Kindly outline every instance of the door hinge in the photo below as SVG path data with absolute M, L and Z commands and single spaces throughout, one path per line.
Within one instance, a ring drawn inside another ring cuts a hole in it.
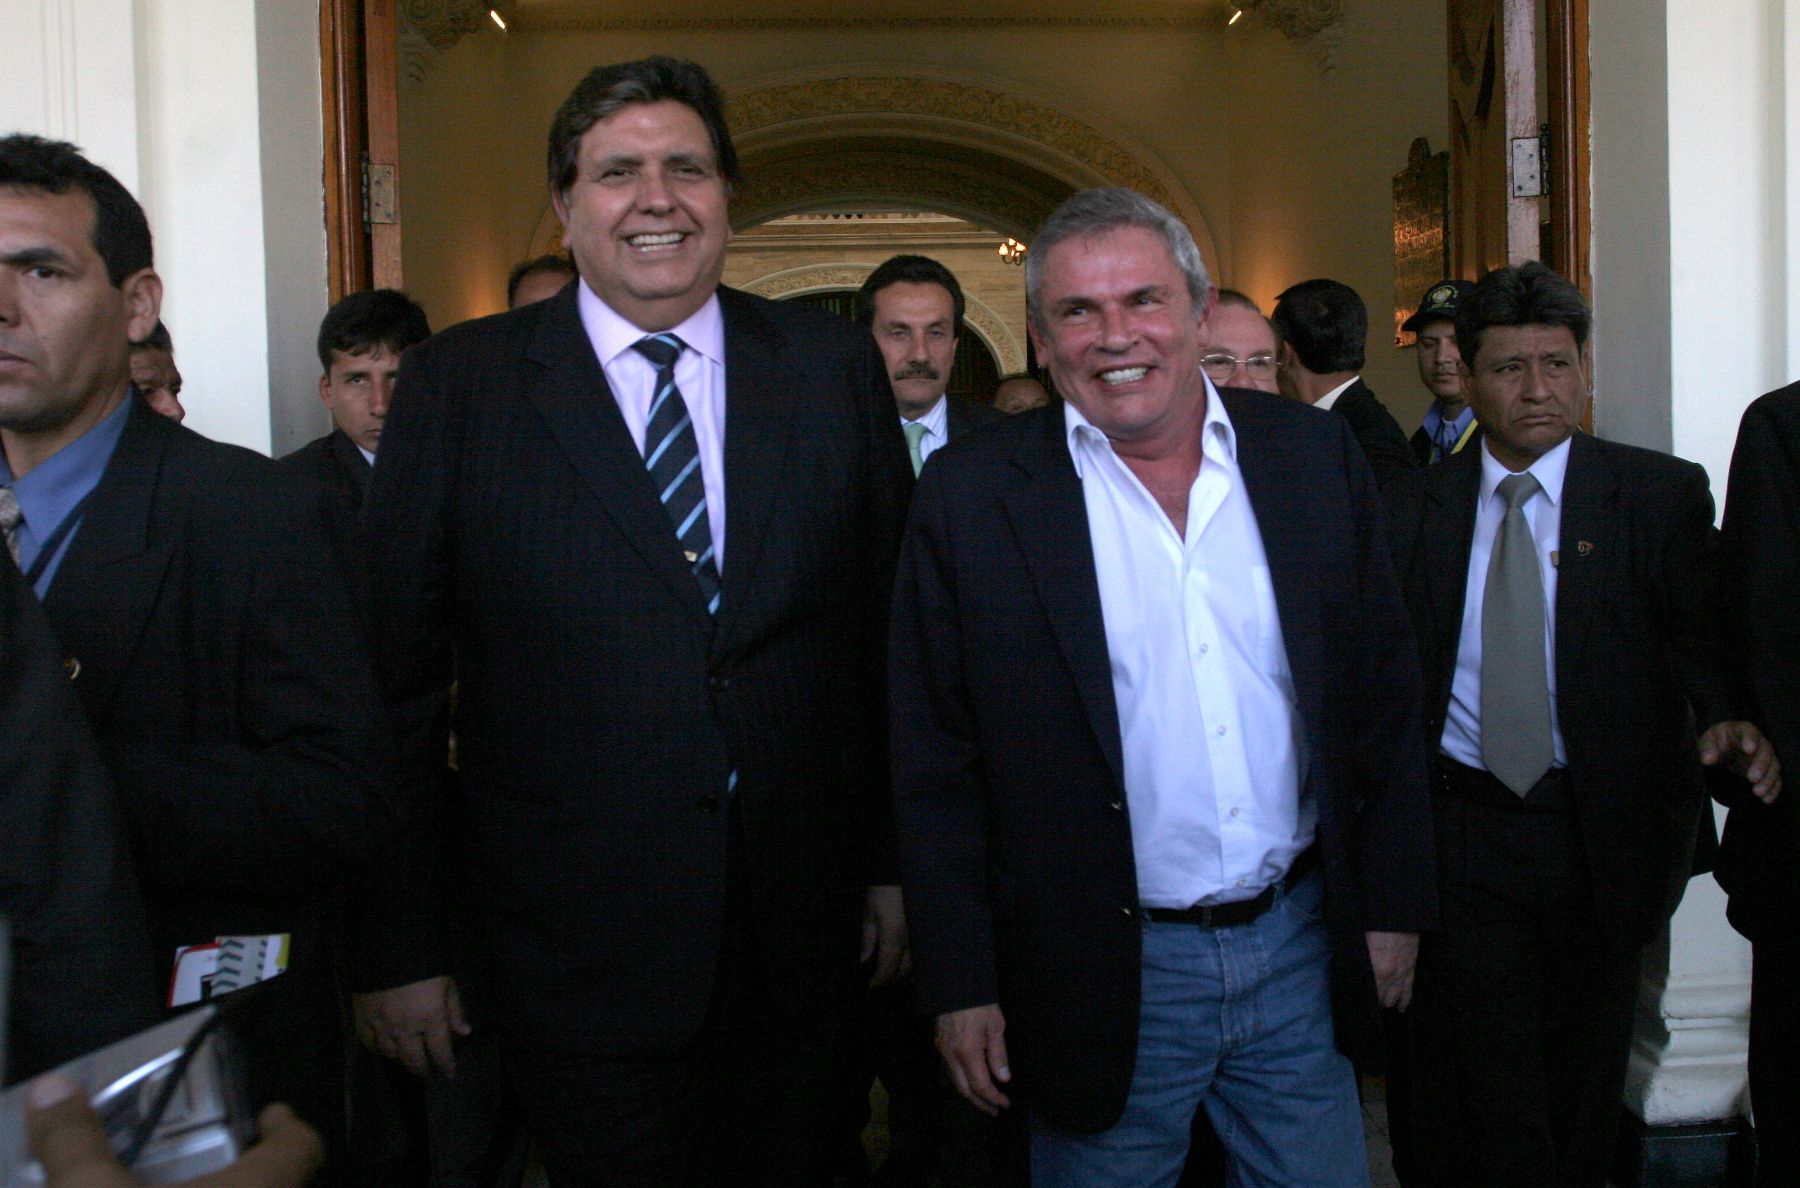
M 1511 195 L 1516 198 L 1539 197 L 1547 194 L 1547 163 L 1549 159 L 1549 126 L 1543 124 L 1537 136 L 1515 138 L 1511 140 Z
M 366 230 L 377 224 L 393 224 L 397 222 L 395 166 L 373 164 L 365 153 L 362 162 L 362 182 L 363 220 Z

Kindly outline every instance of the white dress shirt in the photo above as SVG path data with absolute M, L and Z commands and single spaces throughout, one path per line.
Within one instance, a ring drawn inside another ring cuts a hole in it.
M 717 570 L 723 576 L 726 538 L 726 508 L 723 451 L 726 418 L 724 360 L 724 327 L 716 293 L 698 311 L 669 331 L 687 344 L 675 363 L 676 382 L 693 423 L 702 471 L 708 520 Z M 639 454 L 644 454 L 647 419 L 655 385 L 656 367 L 633 346 L 649 334 L 613 311 L 582 280 L 578 290 L 578 306 L 582 322 Z
M 1360 379 L 1360 374 L 1343 383 L 1328 392 L 1314 403 L 1314 407 L 1324 411 L 1329 411 L 1345 391 Z
M 911 422 L 925 426 L 927 432 L 920 438 L 918 449 L 921 465 L 934 452 L 947 443 L 947 395 L 941 395 L 927 412 L 915 420 L 901 416 L 900 421 L 903 428 Z
M 1316 834 L 1316 807 L 1301 800 L 1306 753 L 1270 575 L 1257 522 L 1238 467 L 1235 431 L 1210 381 L 1202 437 L 1203 461 L 1189 494 L 1185 539 L 1102 434 L 1071 403 L 1064 405 L 1068 447 L 1084 490 L 1121 736 L 1124 772 L 1140 901 L 1145 906 L 1176 908 L 1248 899 L 1281 877 Z
M 1499 484 L 1510 472 L 1492 456 L 1483 438 L 1481 453 L 1482 469 L 1455 672 L 1440 745 L 1441 752 L 1464 765 L 1485 770 L 1482 749 L 1480 710 L 1483 610 L 1488 569 L 1495 538 L 1504 519 L 1506 504 L 1496 491 Z M 1555 766 L 1567 766 L 1568 760 L 1556 708 L 1555 634 L 1557 578 L 1556 558 L 1561 524 L 1561 500 L 1570 447 L 1567 440 L 1539 457 L 1528 469 L 1543 489 L 1521 506 L 1537 547 L 1545 598 L 1545 654 Z

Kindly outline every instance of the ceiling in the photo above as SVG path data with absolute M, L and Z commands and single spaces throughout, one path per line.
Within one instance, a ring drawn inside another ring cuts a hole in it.
M 1224 0 L 1110 0 L 1096 6 L 1095 0 L 960 0 L 948 10 L 943 0 L 883 0 L 879 3 L 847 4 L 840 0 L 660 0 L 652 13 L 640 6 L 619 4 L 616 0 L 513 0 L 509 6 L 523 28 L 654 17 L 657 21 L 868 21 L 928 19 L 985 20 L 1167 20 L 1225 19 L 1232 6 Z

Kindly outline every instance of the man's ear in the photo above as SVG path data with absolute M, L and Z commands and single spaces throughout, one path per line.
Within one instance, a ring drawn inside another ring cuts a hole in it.
M 328 409 L 333 409 L 333 400 L 330 388 L 330 378 L 328 374 L 322 374 L 319 379 L 319 396 L 324 406 Z
M 128 341 L 134 343 L 140 342 L 151 334 L 159 319 L 163 288 L 160 278 L 151 268 L 145 268 L 124 278 L 119 287 L 126 303 Z
M 563 192 L 553 187 L 550 193 L 552 207 L 565 233 L 565 243 L 568 223 L 568 209 Z

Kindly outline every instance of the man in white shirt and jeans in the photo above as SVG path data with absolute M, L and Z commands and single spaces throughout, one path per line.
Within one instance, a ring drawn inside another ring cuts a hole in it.
M 1020 1093 L 1029 1112 L 1033 1183 L 1053 1185 L 1176 1184 L 1196 1108 L 1206 1108 L 1241 1182 L 1340 1185 L 1368 1182 L 1353 1069 L 1342 1051 L 1372 1039 L 1377 1003 L 1406 1004 L 1418 933 L 1435 915 L 1416 662 L 1394 643 L 1407 637 L 1372 480 L 1346 423 L 1255 392 L 1219 396 L 1200 368 L 1214 293 L 1191 235 L 1169 211 L 1131 190 L 1089 190 L 1071 197 L 1034 239 L 1026 277 L 1032 335 L 1067 405 L 1023 414 L 942 457 L 920 480 L 897 582 L 892 656 L 895 786 L 917 982 L 956 1085 L 979 1107 L 999 1112 Z

